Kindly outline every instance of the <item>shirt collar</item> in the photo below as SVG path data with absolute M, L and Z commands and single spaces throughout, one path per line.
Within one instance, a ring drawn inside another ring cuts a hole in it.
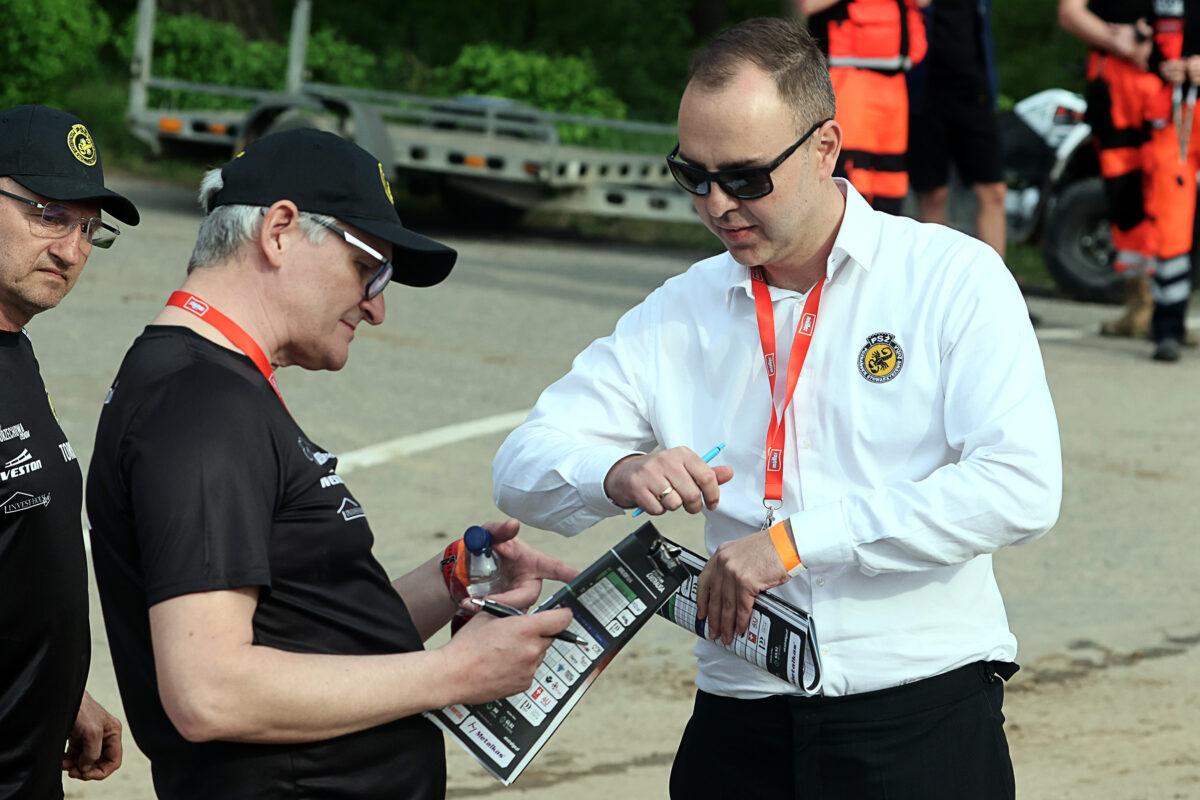
M 834 178 L 834 183 L 846 199 L 845 211 L 830 256 L 830 265 L 825 279 L 830 282 L 849 263 L 853 263 L 865 270 L 870 271 L 877 250 L 880 234 L 880 222 L 876 215 L 880 213 L 872 209 L 862 196 L 845 178 Z M 730 254 L 726 253 L 728 272 L 729 296 L 733 297 L 739 289 L 748 296 L 753 297 L 748 269 L 736 261 Z M 799 292 L 770 287 L 772 300 L 792 296 L 801 296 Z

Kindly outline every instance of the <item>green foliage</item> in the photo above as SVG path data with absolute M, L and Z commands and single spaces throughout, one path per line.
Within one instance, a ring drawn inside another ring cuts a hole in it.
M 44 103 L 62 105 L 62 96 L 71 86 L 91 81 L 100 46 L 109 36 L 111 25 L 108 15 L 92 0 L 40 0 L 36 3 L 25 0 L 0 0 L 0 76 L 0 108 L 23 103 Z
M 286 47 L 275 42 L 248 41 L 236 27 L 229 23 L 215 22 L 196 15 L 157 14 L 155 21 L 153 53 L 151 69 L 155 77 L 249 88 L 282 89 L 286 62 Z M 156 90 L 151 97 L 153 105 L 192 109 L 248 107 L 250 102 L 188 92 Z M 136 15 L 127 20 L 115 42 L 118 54 L 127 64 L 132 55 L 136 26 Z
M 435 84 L 441 93 L 449 95 L 474 95 L 503 97 L 553 112 L 622 119 L 626 116 L 626 107 L 612 91 L 599 85 L 595 68 L 587 55 L 553 57 L 540 53 L 511 50 L 488 44 L 465 46 L 455 61 L 446 67 L 435 70 Z M 564 142 L 585 143 L 603 141 L 605 132 L 587 126 L 564 124 L 559 126 L 559 136 Z

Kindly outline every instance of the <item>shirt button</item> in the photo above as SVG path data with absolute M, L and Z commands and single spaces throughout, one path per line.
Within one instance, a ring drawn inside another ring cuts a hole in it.
M 829 652 L 829 648 L 826 646 L 822 646 L 821 645 L 820 650 L 822 656 L 828 656 Z
M 800 445 L 802 449 L 809 449 L 812 447 L 812 443 L 811 439 L 807 437 L 803 437 L 800 441 Z
M 814 582 L 817 587 L 823 587 L 826 583 L 826 579 L 822 576 L 816 577 Z

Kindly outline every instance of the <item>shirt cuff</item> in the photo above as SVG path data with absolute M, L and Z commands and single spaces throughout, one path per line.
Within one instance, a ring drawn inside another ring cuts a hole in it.
M 789 518 L 798 555 L 803 565 L 811 570 L 847 564 L 853 562 L 853 548 L 849 528 L 846 522 L 843 504 L 841 501 L 795 513 Z
M 643 453 L 614 446 L 602 445 L 588 449 L 580 455 L 567 471 L 566 479 L 568 483 L 576 487 L 584 503 L 595 512 L 608 516 L 624 513 L 629 509 L 624 509 L 614 504 L 604 491 L 604 481 L 613 465 L 620 460 L 631 455 L 643 455 Z

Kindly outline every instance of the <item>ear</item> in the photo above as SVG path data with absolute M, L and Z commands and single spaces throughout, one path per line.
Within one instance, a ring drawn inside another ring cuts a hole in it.
M 302 234 L 299 223 L 299 209 L 291 200 L 281 200 L 266 209 L 258 237 L 259 246 L 267 263 L 274 269 L 281 268 L 287 251 L 296 244 Z
M 827 179 L 831 178 L 837 163 L 843 144 L 843 133 L 838 122 L 831 121 L 824 124 L 814 136 L 817 140 L 816 145 L 814 149 L 818 159 L 818 170 L 822 178 Z

